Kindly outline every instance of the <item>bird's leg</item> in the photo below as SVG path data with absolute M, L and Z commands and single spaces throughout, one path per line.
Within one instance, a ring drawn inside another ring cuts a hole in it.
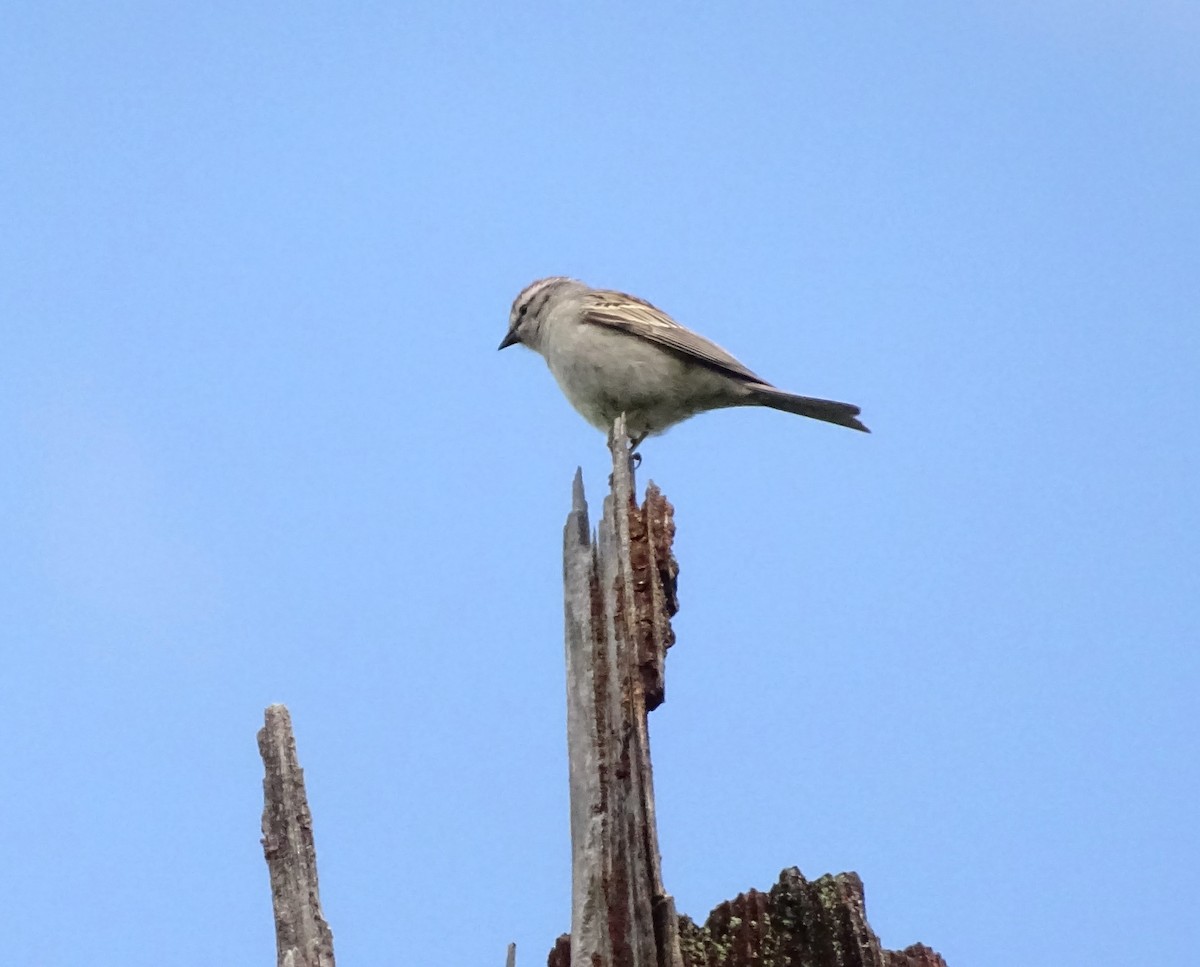
M 634 437 L 629 439 L 629 453 L 631 469 L 635 470 L 640 466 L 642 459 L 641 455 L 637 451 L 638 446 L 648 437 L 650 431 L 646 431 Z M 610 448 L 613 446 L 613 432 L 611 426 L 607 434 L 607 441 Z
M 637 451 L 638 446 L 647 438 L 649 432 L 643 432 L 630 440 L 630 453 L 631 469 L 635 470 L 640 466 L 642 459 L 641 455 Z
M 642 457 L 640 453 L 636 452 L 636 448 L 648 435 L 648 433 L 643 433 L 631 440 L 627 453 L 631 478 L 633 478 L 642 461 Z M 611 428 L 608 433 L 608 443 L 611 448 L 613 444 L 613 434 Z M 613 485 L 613 477 L 610 473 L 609 478 L 609 483 L 610 489 Z

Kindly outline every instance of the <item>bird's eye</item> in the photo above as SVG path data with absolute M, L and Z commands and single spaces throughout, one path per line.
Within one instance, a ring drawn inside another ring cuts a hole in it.
M 519 317 L 524 317 L 527 312 L 529 307 L 528 303 L 527 303 L 520 306 L 518 313 Z

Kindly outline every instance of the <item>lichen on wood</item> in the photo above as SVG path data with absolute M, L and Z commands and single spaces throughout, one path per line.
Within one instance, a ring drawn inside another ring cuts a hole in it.
M 788 967 L 801 964 L 807 967 L 946 967 L 944 959 L 931 949 L 918 943 L 900 951 L 885 950 L 867 922 L 862 882 L 855 872 L 824 876 L 808 882 L 795 867 L 783 870 L 778 883 L 765 893 L 753 889 L 717 906 L 701 926 L 685 916 L 680 918 L 681 948 L 685 967 Z
M 752 889 L 716 906 L 702 925 L 685 916 L 678 916 L 678 938 L 683 967 L 947 967 L 939 953 L 922 944 L 914 944 L 901 951 L 885 950 L 866 921 L 862 882 L 855 873 L 826 875 L 808 882 L 795 867 L 783 870 L 777 883 L 767 893 Z M 547 958 L 549 967 L 571 967 L 569 936 L 561 936 Z

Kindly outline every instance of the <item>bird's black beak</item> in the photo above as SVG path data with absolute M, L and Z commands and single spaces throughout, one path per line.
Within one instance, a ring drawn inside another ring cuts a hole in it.
M 514 328 L 507 333 L 498 346 L 498 350 L 502 350 L 518 343 L 521 341 Z

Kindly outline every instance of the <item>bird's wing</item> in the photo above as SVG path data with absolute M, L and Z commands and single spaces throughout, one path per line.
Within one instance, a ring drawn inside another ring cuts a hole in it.
M 740 380 L 769 385 L 725 350 L 701 336 L 680 325 L 663 312 L 644 300 L 616 291 L 594 290 L 588 293 L 584 322 L 621 331 L 658 345 L 679 355 Z

